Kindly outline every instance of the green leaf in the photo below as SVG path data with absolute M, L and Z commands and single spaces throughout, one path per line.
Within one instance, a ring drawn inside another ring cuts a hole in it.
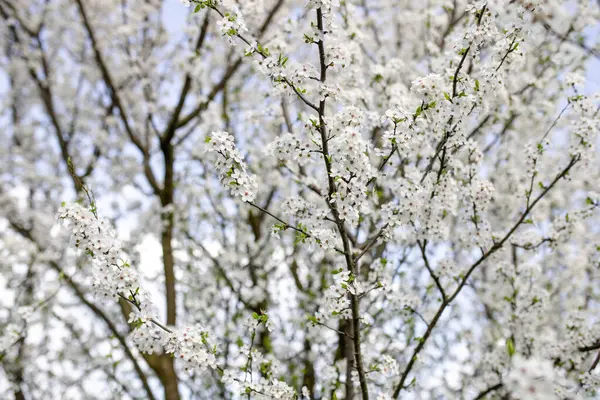
M 295 245 L 300 243 L 300 242 L 304 243 L 306 241 L 307 237 L 307 236 L 305 233 L 301 232 L 300 231 L 297 235 L 294 243 Z
M 540 154 L 542 154 L 544 150 L 544 148 L 542 144 L 540 143 L 537 144 L 537 149 Z
M 285 67 L 286 64 L 288 60 L 288 57 L 286 57 L 281 54 L 279 54 L 278 59 L 278 65 L 284 67 Z
M 478 80 L 476 78 L 475 83 L 475 91 L 479 91 L 480 89 L 480 84 Z
M 199 4 L 197 5 L 196 6 L 193 12 L 196 13 L 198 13 L 202 8 L 203 7 Z
M 418 106 L 414 114 L 414 115 L 415 120 L 418 116 L 420 116 L 423 110 L 422 106 L 420 106 L 422 105 Z
M 512 357 L 515 353 L 516 352 L 512 338 L 508 338 L 506 342 L 506 345 L 509 356 Z
M 132 326 L 135 328 L 138 328 L 144 324 L 142 320 L 140 319 L 138 319 L 132 322 Z
M 257 50 L 261 53 L 265 52 L 264 51 L 264 50 L 263 46 L 259 43 L 257 43 Z

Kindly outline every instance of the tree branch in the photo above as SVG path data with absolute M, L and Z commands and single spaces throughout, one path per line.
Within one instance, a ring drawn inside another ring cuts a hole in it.
M 556 184 L 559 180 L 565 176 L 576 163 L 580 160 L 580 156 L 578 155 L 572 157 L 569 163 L 523 212 L 518 220 L 502 239 L 492 245 L 490 249 L 483 254 L 468 270 L 452 295 L 448 297 L 446 301 L 443 301 L 419 343 L 413 352 L 411 358 L 402 374 L 399 382 L 396 386 L 394 392 L 393 397 L 397 399 L 401 391 L 405 388 L 404 384 L 417 359 L 418 355 L 424 347 L 427 341 L 440 318 L 446 309 L 456 298 L 466 284 L 469 278 L 476 268 L 486 260 L 491 255 L 500 249 L 503 245 L 513 234 L 523 222 L 534 207 Z

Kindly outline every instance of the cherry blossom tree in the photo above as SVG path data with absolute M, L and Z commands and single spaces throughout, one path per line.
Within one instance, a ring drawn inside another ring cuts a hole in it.
M 144 0 L 0 0 L 0 138 L 0 291 L 0 397 L 10 399 L 563 399 L 596 398 L 600 385 L 600 164 L 596 147 L 600 125 L 600 102 L 593 83 L 600 59 L 598 27 L 600 4 L 592 1 L 512 0 L 483 1 L 265 0 Z

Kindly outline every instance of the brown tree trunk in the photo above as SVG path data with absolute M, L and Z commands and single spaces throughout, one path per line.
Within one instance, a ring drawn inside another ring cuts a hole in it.
M 176 323 L 176 296 L 175 285 L 174 262 L 172 243 L 172 215 L 170 215 L 165 218 L 167 219 L 166 226 L 161 234 L 161 243 L 163 254 L 163 260 L 165 280 L 165 284 L 167 312 L 167 324 L 174 326 Z
M 178 378 L 175 371 L 174 364 L 174 358 L 167 355 L 161 355 L 161 371 L 158 375 L 164 388 L 165 400 L 179 400 L 180 397 L 178 389 Z

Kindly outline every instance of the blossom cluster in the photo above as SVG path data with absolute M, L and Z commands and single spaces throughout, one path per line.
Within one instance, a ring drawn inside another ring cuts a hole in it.
M 216 359 L 215 354 L 217 349 L 215 344 L 210 343 L 209 332 L 199 325 L 195 327 L 189 327 L 171 332 L 166 338 L 164 345 L 165 351 L 172 354 L 178 359 L 182 360 L 185 364 L 184 368 L 189 371 L 194 370 L 198 370 L 202 371 L 208 368 L 216 368 Z
M 106 298 L 111 298 L 117 301 L 120 296 L 128 298 L 139 291 L 138 273 L 130 265 L 121 258 L 121 249 L 119 241 L 115 238 L 115 234 L 107 220 L 97 218 L 91 210 L 76 203 L 62 204 L 57 214 L 57 218 L 70 226 L 75 246 L 93 259 L 93 280 L 92 285 L 96 293 Z
M 312 230 L 311 233 L 314 238 L 319 246 L 324 249 L 331 249 L 336 247 L 336 245 L 339 240 L 337 237 L 336 232 L 332 229 L 322 229 L 318 228 Z
M 512 396 L 516 399 L 544 400 L 557 398 L 554 389 L 554 385 L 556 378 L 551 362 L 546 360 L 532 359 L 526 359 L 519 355 L 514 355 L 512 362 L 512 367 L 504 382 L 505 386 L 510 390 Z
M 355 107 L 346 107 L 332 117 L 328 122 L 332 139 L 329 142 L 332 163 L 331 174 L 336 183 L 336 191 L 331 197 L 330 201 L 336 205 L 340 218 L 352 225 L 357 225 L 359 218 L 359 214 L 366 202 L 367 193 L 365 189 L 368 182 L 376 175 L 369 160 L 368 153 L 371 149 L 369 144 L 362 136 L 362 128 L 364 124 L 364 115 Z
M 246 366 L 238 370 L 230 369 L 225 370 L 221 379 L 224 384 L 230 386 L 234 391 L 238 391 L 243 395 L 252 395 L 252 398 L 261 399 L 278 399 L 291 400 L 297 398 L 295 389 L 283 381 L 274 378 L 274 375 L 279 372 L 279 361 L 271 355 L 266 356 L 254 346 L 254 338 L 258 328 L 263 322 L 268 332 L 272 332 L 272 326 L 267 314 L 254 314 L 244 321 L 244 327 L 252 333 L 252 343 L 242 345 L 240 349 L 240 354 L 244 356 L 246 360 Z M 257 380 L 251 378 L 253 372 L 252 365 L 258 366 L 262 376 Z
M 252 395 L 252 399 L 263 400 L 279 399 L 282 400 L 293 400 L 297 398 L 296 391 L 283 381 L 275 379 L 268 379 L 263 377 L 253 382 L 244 381 L 241 373 L 237 373 L 226 369 L 221 379 L 224 384 L 232 387 L 244 395 Z
M 247 167 L 241 155 L 235 146 L 234 137 L 227 132 L 221 131 L 219 132 L 213 132 L 210 137 L 207 137 L 207 142 L 204 148 L 205 151 L 215 153 L 219 155 L 215 163 L 218 175 L 223 185 L 229 188 L 233 196 L 240 196 L 243 201 L 248 202 L 252 202 L 255 198 L 257 194 L 257 185 L 255 176 L 247 171 Z
M 279 136 L 271 143 L 267 146 L 267 153 L 281 161 L 292 161 L 303 166 L 317 158 L 313 154 L 317 148 L 313 143 L 305 141 L 291 133 L 286 133 Z
M 56 217 L 70 227 L 75 246 L 93 259 L 94 271 L 93 286 L 96 292 L 108 298 L 126 299 L 135 306 L 128 322 L 135 328 L 129 336 L 140 350 L 149 354 L 167 352 L 184 361 L 186 370 L 197 369 L 216 368 L 216 345 L 212 343 L 208 332 L 201 327 L 191 327 L 172 331 L 157 322 L 156 312 L 150 298 L 139 286 L 137 275 L 129 264 L 122 261 L 121 248 L 108 221 L 98 218 L 92 210 L 77 203 L 62 204 Z
M 324 292 L 325 304 L 325 315 L 330 316 L 338 316 L 342 318 L 351 318 L 352 316 L 350 308 L 350 299 L 349 294 L 355 295 L 359 295 L 364 292 L 362 284 L 358 282 L 355 276 L 350 271 L 336 270 L 333 275 L 334 279 L 334 284 L 329 286 Z
M 151 314 L 144 310 L 151 307 L 148 303 L 143 303 L 139 306 L 143 309 L 140 311 L 136 309 L 130 315 L 128 322 L 130 324 L 135 328 L 130 334 L 130 338 L 139 350 L 147 354 L 163 354 L 165 350 L 163 346 L 168 337 L 167 332 L 153 323 L 156 313 Z
M 217 25 L 222 35 L 227 37 L 231 45 L 235 47 L 236 43 L 233 37 L 237 35 L 242 34 L 248 30 L 241 14 L 238 9 L 233 12 L 225 12 L 225 13 L 221 20 L 217 21 Z

